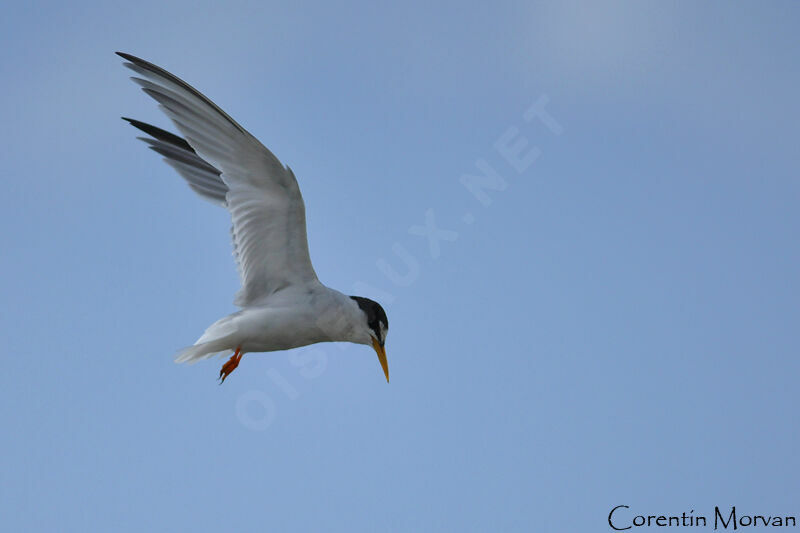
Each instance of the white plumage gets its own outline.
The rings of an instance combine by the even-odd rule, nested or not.
[[[234,303],[242,309],[213,323],[194,345],[182,350],[176,357],[176,362],[192,362],[226,351],[236,352],[220,373],[223,380],[236,366],[243,353],[283,350],[325,341],[345,341],[373,346],[389,381],[384,346],[388,322],[380,304],[364,298],[347,296],[323,285],[318,279],[310,260],[306,233],[305,206],[294,174],[254,137],[206,97],[172,74],[142,59],[118,52],[126,61],[125,65],[138,75],[130,78],[159,103],[159,107],[174,123],[184,138],[136,120],[125,119],[153,138],[139,137],[165,158],[201,197],[228,209],[231,215],[234,252],[242,284]]]

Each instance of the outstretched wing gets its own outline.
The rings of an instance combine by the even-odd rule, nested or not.
[[[312,283],[317,280],[308,251],[304,203],[294,174],[254,137],[205,96],[175,76],[157,66],[134,56],[118,52],[127,61],[124,65],[139,74],[131,79],[160,104],[159,108],[173,121],[186,140],[139,121],[127,120],[154,138],[145,140],[155,150],[165,156],[167,163],[174,167],[195,191],[206,199],[227,207],[231,214],[234,252],[243,286],[235,298],[236,305],[245,306],[257,303],[268,295],[291,285]]]

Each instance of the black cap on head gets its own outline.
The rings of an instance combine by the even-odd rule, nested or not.
[[[382,323],[388,331],[388,320],[386,314],[381,305],[374,301],[367,298],[356,296],[350,296],[359,306],[363,310],[367,317],[367,322],[369,327],[374,333],[381,345],[383,345],[385,340],[381,336],[381,330],[380,323]]]

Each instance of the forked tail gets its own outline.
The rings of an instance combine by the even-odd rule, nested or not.
[[[222,352],[232,351],[235,347],[235,341],[233,338],[237,330],[232,319],[236,314],[225,317],[212,324],[197,341],[194,345],[186,347],[178,352],[175,357],[175,363],[192,363],[212,357]]]
[[[219,343],[211,342],[189,346],[179,351],[175,356],[175,363],[194,363],[200,360],[210,358],[223,352],[230,351],[229,349],[219,345]]]

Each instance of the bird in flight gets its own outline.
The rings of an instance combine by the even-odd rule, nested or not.
[[[234,352],[219,372],[220,384],[236,369],[244,353],[285,350],[321,342],[349,342],[373,346],[388,382],[389,374],[385,350],[388,321],[383,308],[376,302],[363,297],[346,295],[321,284],[310,261],[307,240],[304,202],[293,171],[283,164],[253,136],[204,95],[171,73],[151,63],[126,53],[116,52],[136,75],[131,77],[173,122],[183,137],[137,120],[122,117],[148,136],[140,138],[165,159],[200,197],[228,209],[232,219],[233,254],[237,264],[242,286],[233,302],[241,309],[213,323],[195,343],[177,353],[176,362],[194,362],[222,353]]]

